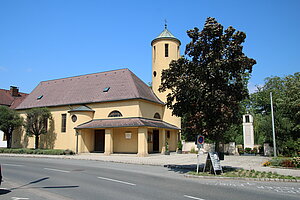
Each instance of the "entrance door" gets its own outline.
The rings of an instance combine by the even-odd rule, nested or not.
[[[153,130],[153,152],[159,152],[159,130]]]
[[[105,130],[95,130],[95,140],[94,151],[97,152],[104,153],[105,137]]]

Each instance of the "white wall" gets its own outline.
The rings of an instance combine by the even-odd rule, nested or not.
[[[7,147],[7,141],[3,141],[4,136],[4,132],[0,131],[0,147]]]

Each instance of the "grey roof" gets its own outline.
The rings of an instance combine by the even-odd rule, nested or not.
[[[67,112],[77,112],[80,111],[78,112],[83,111],[89,111],[96,112],[87,106],[83,105],[78,107],[77,107]]]
[[[179,44],[181,44],[180,40],[175,37],[166,27],[151,43],[152,46],[153,42],[159,40],[164,39],[168,39],[175,40],[179,42]]]
[[[136,117],[132,118],[121,118],[101,119],[92,120],[90,121],[77,126],[76,129],[87,129],[104,128],[108,128],[127,127],[150,127],[157,128],[174,129],[179,130],[179,128],[174,125],[168,123],[161,120],[149,119],[145,118]]]
[[[86,103],[107,102],[134,99],[142,99],[160,104],[164,104],[154,93],[151,88],[147,85],[128,69],[121,69],[112,71],[91,74],[66,78],[46,81],[41,82],[16,109],[26,109],[36,107],[45,107],[65,105],[88,104]],[[108,87],[110,87],[107,92],[102,91]]]

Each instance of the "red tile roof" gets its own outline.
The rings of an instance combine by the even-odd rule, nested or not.
[[[142,99],[161,104],[163,104],[148,86],[128,69],[122,69],[111,71],[91,74],[66,78],[46,81],[41,82],[17,108],[18,109],[26,109],[36,107],[46,107],[63,105],[82,104],[100,102],[104,102],[134,99]],[[103,92],[104,88],[108,87],[110,87],[107,92]],[[37,97],[43,97],[38,100]]]
[[[122,118],[102,119],[98,119],[87,122],[77,126],[75,129],[85,129],[104,128],[108,128],[127,127],[148,127],[159,128],[174,129],[179,130],[179,128],[173,125],[163,121],[159,120],[136,117],[134,118]]]
[[[13,109],[14,109],[25,99],[28,94],[19,92],[19,95],[17,96],[12,96],[10,90],[0,89],[0,105],[4,105],[9,107]]]

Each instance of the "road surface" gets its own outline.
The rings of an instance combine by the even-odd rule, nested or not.
[[[0,199],[15,200],[49,200],[67,200],[71,199],[86,200],[115,200],[113,199],[139,200],[143,199],[148,200],[164,199],[181,200],[263,200],[285,200],[300,199],[300,183],[278,182],[264,182],[229,180],[224,180],[189,178],[184,177],[182,172],[172,170],[167,168],[156,166],[125,164],[98,161],[38,158],[3,157],[0,160],[4,181],[0,188]]]

